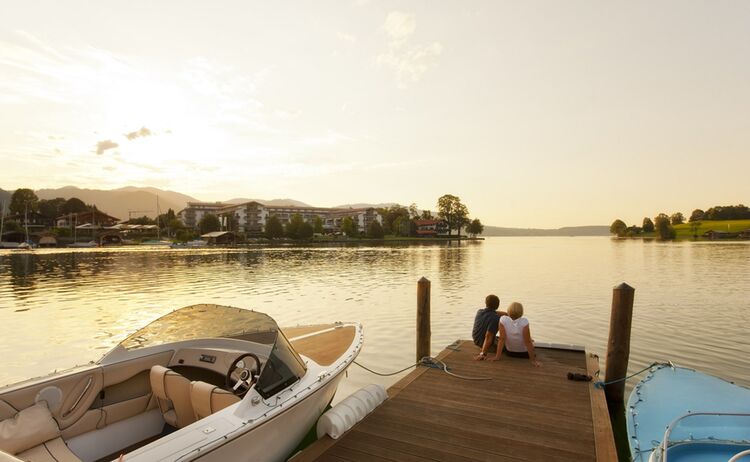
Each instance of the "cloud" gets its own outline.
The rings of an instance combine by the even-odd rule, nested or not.
[[[391,11],[386,18],[383,29],[388,39],[387,49],[377,57],[377,64],[392,71],[396,79],[399,88],[406,88],[408,83],[418,82],[421,78],[435,63],[443,51],[443,47],[438,41],[428,45],[420,44],[410,44],[411,40],[416,31],[416,15],[395,11]]]
[[[349,43],[353,43],[357,41],[357,38],[353,35],[342,32],[337,32],[336,35],[337,39]]]
[[[105,140],[97,142],[96,148],[96,152],[98,156],[104,153],[104,151],[115,148],[116,148],[120,145],[110,140]]]
[[[390,40],[401,43],[413,35],[416,29],[416,18],[414,14],[409,14],[398,11],[389,12],[383,27]]]
[[[151,130],[144,126],[139,129],[139,130],[127,133],[125,136],[128,140],[133,140],[140,137],[146,137],[151,136],[154,134]]]

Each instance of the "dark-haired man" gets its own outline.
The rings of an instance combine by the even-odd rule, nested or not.
[[[498,312],[499,302],[499,298],[495,295],[488,295],[485,300],[485,308],[477,310],[472,331],[472,335],[474,343],[481,348],[480,354],[475,357],[476,360],[484,360],[489,350],[495,341],[498,330],[498,324],[500,317],[508,313],[502,312]]]

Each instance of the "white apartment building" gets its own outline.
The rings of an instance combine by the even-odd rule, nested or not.
[[[193,228],[197,228],[200,221],[206,214],[211,214],[218,215],[220,210],[226,205],[220,202],[208,203],[210,202],[188,202],[186,208],[178,212],[177,216],[183,223],[186,227]]]
[[[239,227],[238,231],[251,235],[264,233],[268,218],[275,215],[283,225],[288,224],[294,214],[298,214],[307,222],[313,223],[317,216],[322,220],[325,232],[339,232],[344,217],[351,217],[358,226],[360,232],[365,232],[373,221],[377,221],[382,224],[382,216],[373,208],[347,209],[312,207],[286,206],[277,206],[265,205],[255,201],[238,204],[204,203],[188,203],[188,207],[177,214],[186,226],[195,228],[206,213],[212,213],[218,216],[227,215],[233,215]],[[186,217],[192,221],[187,222]]]

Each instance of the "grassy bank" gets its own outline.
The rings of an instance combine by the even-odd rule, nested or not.
[[[720,221],[701,221],[698,228],[695,232],[691,229],[692,223],[687,223],[678,225],[674,225],[677,239],[688,239],[693,238],[693,234],[697,234],[700,238],[705,232],[712,230],[723,231],[733,233],[738,233],[747,229],[750,229],[750,220],[722,220]]]

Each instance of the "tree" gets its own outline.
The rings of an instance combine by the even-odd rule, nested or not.
[[[750,208],[744,205],[740,204],[736,206],[716,206],[709,209],[705,212],[703,219],[706,220],[739,220],[750,219]]]
[[[444,219],[448,224],[449,237],[451,235],[453,229],[457,229],[459,238],[461,231],[461,227],[467,224],[469,210],[465,205],[461,203],[460,198],[453,195],[447,194],[440,197],[437,204],[438,210],[438,218]]]
[[[220,219],[221,224],[223,229],[227,231],[231,231],[235,232],[239,231],[239,223],[237,217],[232,213],[227,213],[225,214],[221,214]]]
[[[156,224],[156,221],[144,215],[145,216],[135,218],[128,220],[127,224],[140,225],[152,225]]]
[[[284,233],[283,227],[279,219],[276,215],[272,215],[266,220],[265,231],[265,236],[269,239],[275,239],[283,237]]]
[[[39,201],[39,212],[44,218],[49,220],[53,220],[62,215],[62,208],[66,201],[64,198],[54,198],[56,199],[46,200],[43,199]]]
[[[642,228],[634,225],[626,228],[625,235],[629,237],[633,237],[638,235],[642,233]]]
[[[303,240],[308,240],[312,238],[314,234],[314,229],[313,225],[308,222],[304,222],[299,225],[298,231],[298,239]]]
[[[412,203],[408,208],[410,218],[414,219],[418,217],[419,217],[420,213],[416,203]]]
[[[383,229],[380,223],[375,219],[370,225],[367,233],[368,237],[375,239],[383,239],[384,235]]]
[[[38,211],[38,204],[39,200],[33,190],[25,188],[18,189],[12,194],[9,209],[11,214],[23,214],[27,211],[30,212],[34,212]]]
[[[662,240],[669,240],[675,238],[675,232],[671,224],[669,216],[661,212],[654,220],[655,230],[658,238]]]
[[[315,216],[313,224],[313,227],[314,233],[321,234],[323,233],[323,221],[321,217],[319,216]]]
[[[691,233],[694,239],[698,239],[698,230],[700,227],[702,223],[699,221],[691,221],[690,224]]]
[[[475,218],[475,219],[471,221],[469,225],[468,224],[467,232],[475,237],[478,235],[483,233],[484,227],[484,226],[478,218]]]
[[[343,217],[341,224],[341,231],[347,236],[354,236],[357,230],[357,228],[353,221],[351,217]]]
[[[289,222],[286,226],[285,232],[286,236],[292,239],[299,239],[299,233],[301,225],[304,223],[303,217],[297,213],[292,215]]]
[[[182,229],[184,228],[184,224],[181,220],[177,218],[173,218],[167,222],[167,228],[170,236],[175,235]]]
[[[398,234],[398,226],[394,226],[394,222],[399,218],[409,218],[410,213],[408,209],[399,205],[394,205],[393,207],[378,209],[378,213],[383,217],[383,221],[382,225],[384,230],[384,234]]]
[[[432,220],[433,218],[431,211],[427,210],[423,210],[420,217],[423,220]]]
[[[615,234],[619,237],[624,237],[627,230],[627,226],[621,219],[616,219],[611,225],[609,230],[611,234]]]
[[[694,210],[693,210],[689,219],[689,223],[690,222],[700,221],[704,219],[704,214],[706,213],[702,210],[700,209],[696,209]]]
[[[88,211],[88,208],[84,202],[76,197],[72,197],[66,201],[61,210],[62,214],[68,214],[79,213]]]
[[[198,227],[202,235],[211,232],[219,231],[221,227],[221,224],[217,216],[209,213],[204,215],[200,220],[198,224]]]
[[[645,233],[649,233],[654,232],[654,222],[648,217],[644,217],[642,224],[642,231]]]
[[[677,212],[673,214],[670,216],[671,222],[672,225],[676,225],[684,223],[684,216],[681,212]]]

